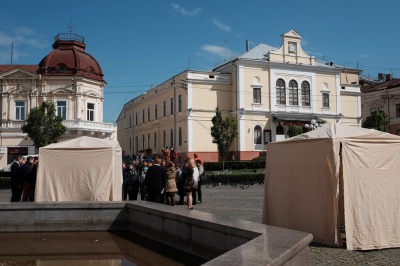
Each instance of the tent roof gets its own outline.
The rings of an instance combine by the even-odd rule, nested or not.
[[[343,124],[335,123],[329,123],[331,124],[326,124],[322,127],[317,129],[294,137],[284,140],[285,141],[294,141],[311,139],[332,138],[336,139],[339,138],[361,138],[365,139],[370,138],[375,139],[380,138],[387,139],[400,140],[400,136],[398,136],[391,134],[372,129],[368,129],[355,126],[351,126]]]
[[[84,136],[81,137],[65,141],[58,143],[51,144],[41,148],[42,149],[67,149],[88,148],[107,148],[118,147],[119,145],[118,141],[105,139],[96,138]]]

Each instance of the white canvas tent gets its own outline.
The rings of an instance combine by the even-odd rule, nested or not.
[[[400,247],[400,137],[374,130],[336,124],[328,124],[321,128],[280,142],[269,143],[267,147],[266,176],[263,215],[263,223],[312,233],[314,238],[314,242],[335,246],[341,246],[340,225],[345,226],[347,249],[352,250],[362,250]]]
[[[110,140],[88,137],[81,137],[74,139],[49,145],[39,149],[39,163],[35,195],[35,201],[39,202],[60,201],[122,201],[122,151],[118,142]]]

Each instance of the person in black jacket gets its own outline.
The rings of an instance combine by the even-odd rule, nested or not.
[[[28,156],[26,161],[25,163],[20,169],[22,177],[23,190],[22,197],[22,201],[28,201],[29,194],[32,182],[31,176],[34,159],[32,156]]]
[[[148,200],[152,202],[160,203],[161,198],[161,194],[164,188],[165,188],[166,180],[166,172],[165,168],[160,165],[161,161],[161,159],[157,157],[154,161],[154,164],[148,168],[148,169],[145,180],[145,185],[147,188],[148,196]]]
[[[22,189],[22,180],[20,177],[20,169],[23,164],[24,160],[22,156],[18,155],[13,163],[12,162],[11,169],[11,192],[12,190],[11,202],[19,202],[21,201]]]
[[[139,180],[139,169],[136,167],[135,162],[136,161],[132,161],[129,166],[128,170],[128,174],[126,184],[126,193],[128,194],[130,202],[132,200],[137,200],[140,185]]]

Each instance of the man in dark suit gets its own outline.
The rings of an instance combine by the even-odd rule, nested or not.
[[[20,169],[24,162],[23,156],[19,155],[18,155],[13,163],[12,162],[11,169],[11,190],[12,194],[11,198],[11,202],[20,202],[23,189],[22,184],[22,178]]]
[[[148,169],[145,180],[145,186],[147,187],[148,195],[148,200],[152,202],[160,203],[161,195],[162,192],[165,187],[166,179],[166,171],[164,167],[160,165],[161,161],[161,159],[157,157],[154,161],[154,164],[148,168]]]

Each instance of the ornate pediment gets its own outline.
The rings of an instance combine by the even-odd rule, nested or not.
[[[302,36],[294,30],[290,30],[290,31],[282,35],[282,36],[296,38],[302,38]]]
[[[18,79],[33,78],[35,79],[39,77],[39,76],[35,74],[20,68],[16,68],[11,70],[0,74],[0,78],[11,79]]]
[[[36,92],[36,88],[35,86],[31,87],[26,85],[27,84],[18,84],[15,86],[8,90],[9,95],[10,94],[25,94],[32,93]]]
[[[100,94],[94,91],[94,90],[90,90],[86,92],[82,95],[98,98],[101,98]]]
[[[68,86],[64,87],[60,87],[55,89],[49,92],[52,94],[68,94],[73,93],[75,92],[72,86]]]

